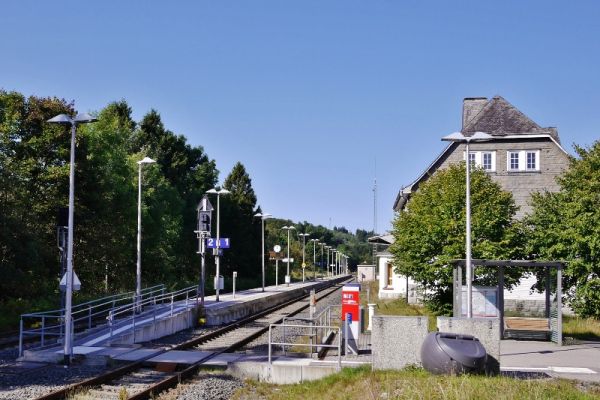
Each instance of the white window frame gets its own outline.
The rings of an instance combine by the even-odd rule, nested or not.
[[[540,150],[509,150],[506,154],[507,161],[506,166],[508,172],[535,172],[541,170],[540,166],[541,162],[540,155]],[[534,168],[528,168],[528,154],[534,154],[535,160],[535,164]],[[518,168],[512,168],[511,159],[511,154],[517,154],[518,160]]]
[[[496,151],[469,151],[470,155],[474,158],[474,164],[475,166],[483,169],[487,172],[496,172]],[[491,168],[487,169],[483,168],[483,154],[491,154]],[[463,161],[466,160],[466,151],[463,151]]]

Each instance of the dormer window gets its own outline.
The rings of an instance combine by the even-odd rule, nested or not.
[[[496,151],[478,151],[476,152],[469,152],[469,159],[471,166],[475,166],[479,167],[483,169],[487,172],[496,172]],[[464,152],[463,154],[463,160],[465,157]]]
[[[539,171],[540,171],[540,150],[522,150],[520,151],[507,151],[507,170],[510,172]]]

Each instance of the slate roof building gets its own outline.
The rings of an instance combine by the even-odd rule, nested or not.
[[[468,137],[478,131],[492,135],[493,139],[485,142],[475,142],[470,144],[470,160],[490,174],[493,180],[497,181],[504,190],[511,192],[518,207],[516,218],[521,218],[532,210],[528,201],[532,192],[545,191],[559,191],[556,179],[568,166],[569,156],[561,145],[557,129],[553,127],[542,127],[536,123],[502,97],[496,96],[491,99],[480,97],[464,99],[461,132]],[[451,142],[417,179],[399,191],[393,207],[395,211],[402,211],[406,206],[412,193],[437,170],[465,160],[465,144]]]
[[[492,140],[484,142],[474,142],[470,143],[469,160],[483,169],[505,190],[511,192],[516,204],[519,208],[515,217],[519,219],[531,211],[529,200],[532,193],[546,191],[554,192],[560,189],[555,179],[568,167],[570,156],[561,145],[557,129],[553,127],[542,127],[499,95],[489,99],[483,97],[467,98],[463,99],[462,125],[461,132],[468,137],[476,132],[484,132],[492,136]],[[465,143],[450,142],[446,147],[414,181],[400,190],[392,208],[397,212],[404,210],[410,202],[411,195],[417,191],[420,185],[439,169],[466,160]],[[417,285],[394,272],[391,265],[392,257],[388,252],[381,254],[379,260],[380,294],[386,297],[398,297],[415,291]],[[507,309],[522,308],[525,313],[535,314],[543,301],[543,294],[530,293],[530,288],[535,281],[535,277],[529,276],[522,280],[520,284],[510,292],[505,290],[505,305]],[[414,294],[409,297],[414,300],[418,296]]]

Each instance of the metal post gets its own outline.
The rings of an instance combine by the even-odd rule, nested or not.
[[[289,288],[290,280],[291,282],[290,269],[290,229],[287,230],[288,235],[287,240],[287,263],[286,284]]]
[[[139,303],[141,295],[141,206],[142,184],[142,163],[138,163],[138,196],[137,235],[137,252],[136,275],[136,304],[139,308]]]
[[[275,276],[276,275],[275,287],[278,287],[278,259],[274,260],[276,261]]]
[[[341,343],[342,341],[340,329],[338,326],[338,370],[341,370],[342,365],[341,360]]]
[[[271,365],[271,358],[272,354],[271,350],[272,334],[272,325],[269,325],[268,340],[269,345],[268,346],[268,360],[269,368]]]
[[[562,287],[562,266],[559,265],[557,268],[557,287],[556,291],[557,301],[557,344],[562,347]]]
[[[266,291],[265,290],[265,241],[264,220],[264,216],[261,216],[262,236],[262,292]]]
[[[173,314],[174,300],[174,296],[175,295],[171,294],[171,298],[170,311],[170,316],[174,315]]]
[[[23,320],[21,317],[20,322],[19,343],[19,357],[22,357],[23,353]]]
[[[42,348],[44,346],[45,336],[45,316],[42,316],[41,329],[41,344]]]
[[[466,269],[467,291],[467,318],[473,318],[472,307],[472,288],[473,274],[471,258],[471,216],[470,193],[470,169],[469,146],[469,142],[467,139],[466,144]]]
[[[205,238],[203,234],[200,234],[200,245],[201,263],[201,267],[200,286],[199,290],[200,296],[200,302],[201,306],[204,306],[205,284]]]
[[[215,289],[216,293],[216,302],[219,302],[220,284],[220,257],[219,253],[220,247],[220,194],[221,193],[217,192],[217,221],[216,244],[216,253],[215,258],[216,270],[216,274],[217,284]]]
[[[67,258],[66,288],[65,299],[65,329],[64,352],[64,361],[66,365],[70,365],[72,353],[71,331],[72,313],[73,268],[73,242],[74,220],[74,200],[75,178],[75,142],[76,124],[73,120],[71,123],[71,137],[70,160],[69,191],[68,229]]]
[[[88,329],[91,329],[92,325],[92,317],[91,306],[89,306],[88,309]]]
[[[348,352],[348,332],[349,324],[348,322],[350,313],[347,313],[346,316],[344,323],[344,338],[345,342],[344,347],[344,354],[346,355]]]

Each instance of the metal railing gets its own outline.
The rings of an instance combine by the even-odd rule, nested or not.
[[[194,307],[198,305],[197,285],[176,291],[155,296],[144,300],[138,303],[134,303],[118,307],[110,311],[107,317],[109,329],[109,339],[116,335],[121,336],[133,332],[133,341],[135,344],[135,329],[142,324],[151,322],[155,324],[157,316],[161,317],[164,315],[173,316],[174,311],[185,310],[189,308],[192,299]],[[182,302],[179,306],[175,303]]]
[[[323,343],[329,336],[332,330],[325,330],[321,328],[316,328],[319,326],[330,326],[341,327],[341,305],[330,305],[311,318],[289,317],[285,317],[281,320],[284,325],[283,330],[283,339],[285,343],[287,340],[287,333],[285,325],[288,321],[294,321],[297,323],[303,323],[307,326],[312,328],[308,335],[311,343],[312,344],[314,340],[317,343]],[[286,355],[286,347],[283,345],[283,351]],[[334,311],[339,308],[339,312]]]
[[[341,370],[342,363],[341,360],[342,341],[341,332],[341,328],[335,326],[315,325],[286,324],[283,323],[279,324],[270,324],[269,328],[268,337],[269,344],[268,345],[268,359],[269,369],[272,365],[272,345],[278,345],[283,347],[288,346],[296,346],[309,347],[312,354],[313,348],[333,348],[337,349],[338,363],[338,370]],[[319,343],[315,344],[311,343],[293,343],[284,341],[282,342],[272,342],[272,332],[273,328],[286,328],[307,329],[311,330],[316,329],[332,331],[337,331],[337,344],[333,344]]]
[[[23,356],[23,342],[26,337],[39,337],[40,344],[30,348],[42,348],[60,341],[64,335],[64,322],[65,308],[60,309],[33,313],[22,314],[20,318],[19,347],[19,356]],[[91,329],[97,324],[104,324],[110,312],[117,307],[124,306],[130,303],[135,303],[135,292],[128,292],[100,298],[72,306],[72,332],[79,334]],[[141,293],[141,299],[155,298],[158,293],[164,294],[165,290],[164,283],[143,289]]]

